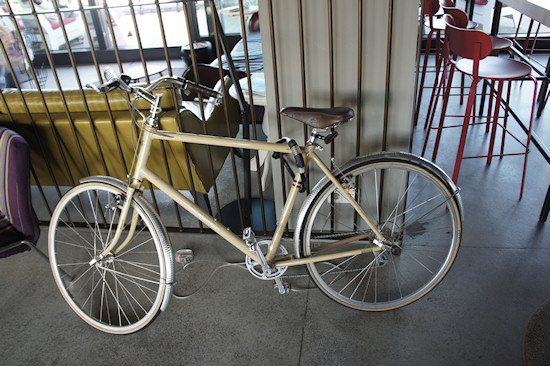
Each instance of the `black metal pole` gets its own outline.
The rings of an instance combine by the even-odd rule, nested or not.
[[[241,112],[241,120],[243,127],[243,139],[250,139],[250,132],[251,118],[250,107],[246,102],[244,96],[231,55],[231,51],[228,46],[227,40],[215,5],[214,0],[210,0],[210,5],[214,18],[215,24],[220,40],[222,50],[226,57],[229,69],[229,73],[237,93],[238,98],[237,98]],[[245,149],[243,152],[244,185],[245,189],[245,202],[243,215],[244,227],[251,227],[251,183],[250,160],[250,150]]]

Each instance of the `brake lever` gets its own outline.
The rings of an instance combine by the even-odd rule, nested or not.
[[[93,84],[86,84],[85,87],[88,88],[92,89],[94,91],[99,94],[101,94],[101,92],[97,86]]]
[[[117,79],[113,79],[105,83],[98,86],[88,84],[85,86],[90,87],[95,91],[100,94],[104,94],[114,90],[118,88],[120,84],[119,80]]]

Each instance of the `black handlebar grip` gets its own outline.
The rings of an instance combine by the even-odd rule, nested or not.
[[[221,95],[220,94],[214,90],[189,81],[188,80],[184,88],[184,90],[185,90],[203,95],[210,97],[217,98]]]

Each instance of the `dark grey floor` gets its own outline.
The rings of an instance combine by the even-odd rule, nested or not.
[[[24,253],[0,261],[0,358],[3,365],[69,364],[74,365],[191,365],[195,364],[274,365],[522,365],[522,338],[528,319],[538,306],[550,298],[550,223],[542,224],[538,222],[541,205],[550,181],[550,167],[537,151],[533,150],[529,157],[527,180],[523,200],[518,200],[522,158],[512,157],[494,161],[489,167],[481,160],[465,161],[459,180],[465,207],[465,217],[462,246],[454,266],[441,284],[424,298],[402,309],[383,313],[363,313],[339,306],[317,290],[296,291],[284,296],[278,295],[270,283],[257,280],[238,267],[221,267],[197,294],[185,300],[172,300],[167,312],[163,313],[146,329],[134,335],[116,336],[104,334],[88,326],[71,311],[57,290],[48,265],[35,253]],[[196,260],[187,274],[178,271],[178,291],[194,292],[200,286],[188,281],[192,278],[206,279],[218,265],[225,261],[241,261],[241,255],[214,236],[201,234],[171,234],[174,249],[189,247],[195,250]],[[445,131],[443,147],[437,161],[447,172],[452,169],[457,140],[456,131]],[[546,110],[541,119],[535,122],[537,131],[550,142],[550,111]],[[469,150],[486,142],[486,136],[479,127],[471,136]],[[421,126],[414,131],[415,152],[423,141],[425,132]],[[529,95],[528,85],[515,88],[514,95]],[[47,227],[43,227],[39,247],[46,248]],[[523,99],[516,108],[524,114]]]

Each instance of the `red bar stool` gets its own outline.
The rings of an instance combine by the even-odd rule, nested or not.
[[[430,30],[427,36],[425,53],[423,63],[422,72],[419,84],[417,98],[417,102],[414,120],[414,125],[416,126],[418,119],[422,98],[426,74],[428,58],[431,50],[432,37],[435,35],[436,46],[435,53],[435,73],[430,102],[427,110],[428,112],[424,126],[426,128],[430,114],[434,105],[435,91],[437,88],[442,66],[441,32],[445,30],[445,23],[443,19],[437,16],[440,9],[440,3],[443,9],[453,6],[451,0],[425,0],[424,9],[424,15],[428,18],[425,22],[425,26],[429,28]],[[464,27],[471,29],[477,28],[478,24],[468,19],[467,15],[464,13],[466,17],[466,23]]]
[[[467,22],[465,27],[464,28],[470,29],[474,29],[478,27],[477,23],[471,20],[469,20],[467,14],[463,11],[459,9],[456,8],[454,1],[450,0],[439,0],[439,3],[443,10],[444,10],[447,14],[449,9],[455,9],[459,10],[465,14]]]
[[[414,125],[417,124],[420,107],[423,93],[426,74],[428,67],[428,60],[431,50],[432,38],[435,34],[435,39],[436,43],[435,47],[435,71],[434,84],[433,88],[437,87],[437,81],[439,77],[439,71],[441,67],[441,33],[445,28],[445,24],[442,18],[436,16],[438,13],[440,8],[438,0],[425,0],[424,7],[424,16],[427,18],[424,24],[429,30],[426,40],[425,52],[424,57],[422,71],[417,94],[417,102],[414,120]]]
[[[462,160],[473,158],[487,158],[487,164],[491,163],[493,157],[500,157],[512,155],[524,155],[524,161],[521,184],[520,195],[521,200],[524,185],[525,175],[537,90],[536,80],[531,76],[531,67],[523,62],[495,56],[490,56],[493,51],[493,46],[490,36],[480,31],[460,28],[456,26],[454,19],[449,15],[445,15],[446,27],[446,38],[451,55],[449,58],[450,64],[448,80],[445,86],[443,105],[434,148],[434,157],[437,152],[443,128],[447,128],[443,124],[448,103],[452,80],[455,70],[472,78],[466,107],[461,128],[461,134],[452,179],[456,184],[459,174]],[[476,87],[480,81],[491,82],[494,88],[491,94],[494,98],[494,111],[492,112],[490,124],[491,130],[488,151],[486,155],[470,156],[464,156],[464,149],[469,126],[476,123],[471,123],[472,109],[476,95]],[[534,88],[530,119],[527,131],[527,140],[523,142],[507,130],[508,104],[510,97],[510,83],[517,80],[531,80]],[[508,133],[525,149],[518,153],[504,153],[504,141]],[[496,133],[499,126],[502,130],[502,139],[500,153],[494,153]],[[501,100],[505,82],[508,86],[506,101]],[[501,105],[504,109],[503,123],[499,124],[499,114]]]
[[[467,14],[462,10],[454,7],[444,6],[442,4],[442,8],[446,14],[451,15],[457,27],[462,28],[473,29],[472,26],[477,26],[476,23],[469,20]],[[427,116],[424,127],[425,129],[432,126],[437,104],[441,94],[442,85],[444,85],[444,78],[442,79],[438,88],[433,89],[428,108]],[[492,42],[492,55],[497,56],[500,52],[507,51],[513,58],[513,54],[511,48],[513,44],[511,40],[497,36],[489,35]],[[465,77],[462,73],[461,80],[461,85],[460,104],[463,103]],[[448,70],[449,62],[443,61],[443,78],[445,77],[445,70]],[[482,95],[486,95],[486,86],[484,83]],[[482,99],[481,102],[480,110],[483,109],[484,99]],[[426,141],[427,142],[429,135],[429,129],[427,132]],[[424,155],[426,146],[426,142],[425,144],[422,153]],[[491,105],[489,105],[489,110],[491,110]],[[447,59],[444,55],[443,60]]]

